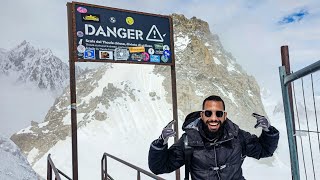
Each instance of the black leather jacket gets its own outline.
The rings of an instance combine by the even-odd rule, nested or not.
[[[244,157],[247,156],[258,159],[272,156],[277,147],[279,138],[279,133],[277,129],[271,126],[269,132],[262,131],[262,132],[259,138],[241,129],[228,118],[224,123],[223,128],[223,132],[219,139],[214,142],[210,142],[201,132],[202,120],[198,118],[196,119],[186,119],[183,128],[185,132],[179,140],[168,149],[168,145],[164,145],[158,140],[153,141],[150,147],[148,161],[150,170],[156,174],[169,173],[179,168],[185,164],[185,158],[184,153],[186,138],[187,137],[188,146],[193,148],[190,171],[193,180],[244,180],[241,167]],[[187,118],[191,116],[188,115]]]

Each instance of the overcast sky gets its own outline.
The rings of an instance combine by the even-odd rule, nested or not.
[[[297,70],[320,59],[320,4],[319,0],[238,0],[227,1],[223,0],[218,1],[212,0],[97,0],[86,0],[87,3],[132,10],[167,15],[173,13],[184,14],[187,18],[196,17],[208,22],[210,26],[211,32],[218,35],[225,49],[233,54],[239,64],[251,75],[255,76],[260,85],[274,91],[274,94],[280,93],[280,86],[278,68],[281,63],[280,50],[280,46],[285,45],[289,45],[290,57],[292,70]],[[66,5],[67,1],[63,0],[12,0],[1,2],[1,8],[0,15],[1,19],[0,38],[0,47],[8,50],[16,46],[24,40],[31,42],[34,46],[42,48],[50,48],[54,54],[66,62],[68,58],[67,26]]]

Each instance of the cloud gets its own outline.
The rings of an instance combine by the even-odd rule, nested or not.
[[[1,89],[0,87],[0,112],[1,116],[0,121],[0,134],[10,137],[14,133],[18,132],[20,129],[25,128],[29,126],[31,121],[42,122],[49,109],[53,104],[54,100],[53,96],[48,92],[36,89],[34,85],[28,84],[29,85],[17,84],[15,81],[15,77],[10,76],[6,77],[2,76],[0,78]]]
[[[197,0],[164,0],[160,2],[155,0],[85,0],[82,2],[105,6],[166,15],[173,13],[183,14],[189,18],[194,16],[208,22],[212,32],[218,35],[225,49],[233,54],[239,64],[251,75],[255,76],[260,85],[264,86],[269,89],[279,86],[279,77],[278,68],[281,64],[280,49],[281,45],[288,45],[289,47],[292,69],[297,69],[308,65],[319,59],[320,55],[319,49],[320,45],[320,3],[316,0],[284,0],[280,1],[264,0],[245,0],[227,1]],[[28,1],[20,0],[13,0],[11,1],[3,1],[1,14],[2,20],[0,48],[10,49],[24,40],[29,41],[37,47],[46,48],[50,48],[52,52],[64,61],[68,63],[68,41],[67,28],[66,5],[67,1],[33,0]],[[279,21],[290,22],[290,17],[295,21],[279,25]],[[281,92],[277,90],[272,92]]]
[[[305,16],[309,15],[309,12],[305,9],[300,10],[299,12],[295,12],[289,15],[282,18],[283,19],[278,22],[280,25],[292,23],[301,21]]]

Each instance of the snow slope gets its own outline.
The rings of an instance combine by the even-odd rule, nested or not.
[[[99,85],[90,95],[78,100],[81,103],[89,100],[99,95],[104,87],[109,83],[111,83],[118,88],[124,89],[128,83],[133,90],[135,98],[123,97],[119,97],[111,103],[108,109],[101,108],[99,111],[106,111],[108,118],[104,121],[91,121],[83,128],[78,128],[78,135],[79,179],[100,179],[100,161],[104,152],[109,153],[140,167],[148,170],[147,160],[149,147],[150,143],[159,136],[162,129],[172,117],[172,107],[160,98],[165,96],[165,92],[162,85],[163,77],[152,74],[153,66],[143,65],[122,65],[120,66],[115,66],[106,72],[98,83]],[[279,115],[270,117],[273,125],[279,128],[281,136],[279,147],[274,156],[275,160],[271,166],[263,160],[258,160],[247,158],[243,166],[245,176],[248,180],[252,179],[269,180],[271,176],[274,179],[290,179],[290,168],[285,129],[283,116]],[[71,152],[71,138],[68,137],[64,140],[59,142],[47,153],[38,161],[34,164],[33,168],[44,177],[46,170],[45,164],[48,153],[52,153],[52,158],[58,168],[72,177]],[[131,179],[136,176],[136,172],[129,168],[112,160],[107,160],[110,163],[108,171],[113,178],[118,179]],[[172,173],[161,176],[167,179],[175,179],[175,174]],[[152,92],[156,92],[158,98],[151,97],[147,92]],[[130,71],[125,71],[124,66],[131,66]],[[82,114],[78,113],[78,121],[82,121]],[[118,72],[116,77],[112,76],[115,72]],[[138,89],[147,89],[145,92]],[[143,79],[143,81],[137,81],[137,79]],[[183,123],[179,121],[179,127]],[[183,177],[183,167],[181,174]],[[172,144],[172,140],[168,143]],[[66,115],[67,120],[69,115]]]
[[[37,175],[29,164],[27,160],[22,154],[19,148],[9,139],[3,136],[0,136],[0,161],[1,159],[0,168],[0,179],[3,180],[34,180],[38,179]]]

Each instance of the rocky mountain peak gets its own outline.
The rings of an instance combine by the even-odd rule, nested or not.
[[[219,95],[224,99],[227,105],[227,111],[231,112],[229,117],[236,122],[250,128],[252,132],[256,131],[250,125],[254,123],[254,119],[250,118],[252,112],[259,112],[266,115],[261,100],[260,89],[254,77],[248,75],[236,61],[232,54],[226,51],[223,47],[217,35],[212,34],[207,23],[194,17],[188,20],[184,15],[179,15],[173,14],[174,32],[177,78],[178,104],[178,108],[185,113],[198,110],[201,106],[203,99],[206,97],[214,94]],[[166,68],[156,66],[154,72],[162,75],[166,77],[163,84],[169,92],[166,100],[171,101],[170,91],[171,87],[170,74]]]
[[[34,51],[35,51],[35,49],[31,44],[31,43],[25,40],[24,39],[21,43],[11,50],[19,51],[23,51],[24,50],[29,51],[27,50]]]
[[[50,49],[39,49],[34,47],[31,43],[24,40],[24,41],[9,51],[3,50],[0,54],[0,75],[9,75],[13,74],[17,76],[17,82],[24,83],[30,83],[35,84],[38,88],[43,89],[47,89],[52,92],[56,95],[61,93],[66,86],[68,82],[69,76],[69,70],[68,65],[55,56]],[[77,67],[77,74],[82,72],[81,68]]]
[[[179,32],[186,33],[186,32],[190,33],[191,32],[195,34],[196,35],[202,34],[206,34],[210,33],[209,24],[206,22],[202,20],[195,17],[193,17],[190,19],[186,18],[184,15],[180,14],[172,14],[173,22],[174,26],[174,30],[176,30],[176,28],[181,27],[179,30]]]
[[[36,51],[34,47],[28,42],[24,40],[23,42],[14,48],[10,51],[8,57],[10,61],[14,64],[15,68],[17,68],[17,70],[20,70],[24,68],[24,61],[25,61],[29,58],[34,56],[36,53]]]

